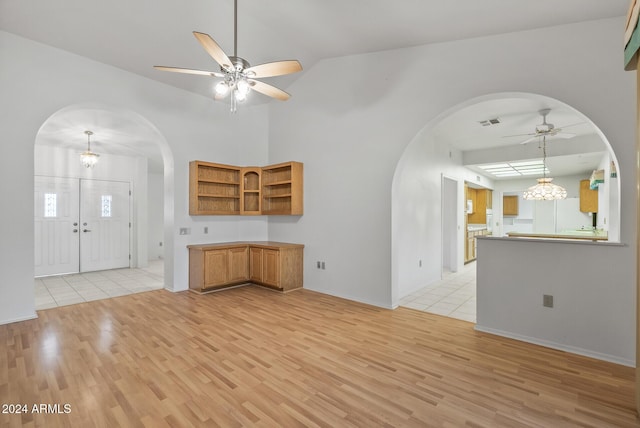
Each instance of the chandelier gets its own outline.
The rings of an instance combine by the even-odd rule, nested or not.
[[[83,132],[87,135],[87,151],[80,154],[81,163],[84,167],[88,168],[92,168],[98,161],[99,155],[95,153],[91,152],[90,141],[90,137],[94,132],[87,130]]]
[[[523,199],[528,200],[559,200],[567,198],[567,191],[562,187],[552,183],[553,178],[546,177],[546,136],[543,136],[542,140],[543,160],[543,177],[538,179],[537,180],[537,184],[527,189],[523,194]]]

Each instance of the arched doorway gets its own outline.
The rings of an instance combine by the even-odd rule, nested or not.
[[[513,177],[497,177],[487,173],[481,166],[520,160],[529,160],[542,157],[537,145],[519,144],[529,137],[516,135],[533,130],[542,121],[538,110],[552,108],[549,120],[559,126],[573,125],[566,130],[573,134],[570,138],[550,140],[555,146],[548,159],[552,171],[564,171],[573,190],[578,188],[577,177],[591,169],[602,168],[610,179],[602,190],[607,213],[598,216],[601,222],[597,226],[607,229],[611,241],[619,241],[620,206],[620,184],[611,165],[617,166],[618,162],[605,136],[587,117],[570,106],[552,98],[530,93],[497,93],[468,100],[444,112],[430,122],[418,133],[407,147],[397,166],[392,187],[392,293],[400,303],[408,296],[424,287],[442,280],[445,266],[448,271],[456,271],[465,267],[465,242],[468,238],[467,212],[462,208],[452,215],[457,233],[457,256],[443,255],[453,247],[443,240],[448,236],[454,236],[450,226],[443,230],[445,210],[443,203],[443,175],[458,182],[456,207],[467,207],[464,185],[492,191],[492,213],[483,217],[491,226],[491,232],[502,236],[506,230],[502,221],[502,195],[512,191],[516,193],[535,183],[535,175],[520,177],[516,185]],[[442,300],[424,298],[414,309],[424,309]],[[577,163],[587,162],[581,171]]]
[[[68,188],[78,187],[78,196],[66,197],[79,207],[78,213],[82,213],[85,205],[73,199],[90,200],[87,189],[108,188],[108,191],[93,190],[99,193],[108,193],[107,205],[113,200],[113,207],[127,212],[116,219],[115,211],[109,212],[110,206],[105,206],[107,217],[102,213],[93,216],[91,225],[86,225],[86,215],[82,221],[79,214],[68,225],[62,224],[58,233],[52,223],[68,207],[61,192],[60,213],[51,212],[45,229],[53,231],[50,238],[42,238],[42,214],[38,210],[44,206],[36,199],[36,211],[33,216],[36,227],[35,257],[36,274],[87,272],[124,266],[141,269],[138,282],[143,282],[142,272],[153,271],[157,280],[153,283],[155,287],[168,287],[173,276],[172,254],[173,236],[165,231],[170,230],[173,217],[173,156],[165,139],[154,125],[137,113],[118,107],[86,103],[68,106],[52,114],[39,129],[34,146],[34,166],[36,189],[44,182],[50,187],[53,178]],[[58,255],[67,249],[68,241],[79,241],[78,262],[73,261],[73,251],[68,251],[72,260],[57,271],[37,268],[39,263],[58,263]],[[100,155],[98,163],[92,168],[86,168],[80,164],[79,154],[87,149],[87,130],[91,130],[91,151]],[[120,264],[94,262],[95,255],[105,254],[101,247],[107,248],[110,254],[106,259],[114,259],[116,245],[122,250],[118,253],[128,252],[126,263],[120,254]],[[134,277],[119,277],[128,284],[127,290],[145,291],[151,284],[136,284]],[[98,281],[106,281],[109,276],[93,272],[91,277]],[[125,292],[114,287],[106,292],[110,296]],[[116,223],[124,238],[114,240]],[[129,195],[127,208],[122,208],[126,191]],[[96,203],[105,205],[105,195]],[[48,194],[50,199],[56,197],[56,192]],[[95,294],[104,295],[97,290],[91,289]],[[58,239],[54,245],[47,241]],[[114,186],[121,190],[114,193]],[[149,260],[160,261],[149,264]],[[92,257],[86,257],[88,250]]]

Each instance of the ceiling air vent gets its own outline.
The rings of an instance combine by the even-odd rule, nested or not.
[[[499,118],[494,118],[487,120],[483,120],[479,122],[481,125],[482,126],[488,126],[500,124],[500,122]]]

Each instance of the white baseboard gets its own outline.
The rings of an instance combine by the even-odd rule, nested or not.
[[[475,330],[487,333],[505,337],[546,347],[592,358],[605,361],[630,367],[635,367],[635,360],[630,360],[612,355],[597,352],[581,348],[550,341],[491,328],[481,326],[477,324],[475,326]]]
[[[34,319],[38,318],[38,314],[34,311],[32,315],[28,315],[28,316],[11,319],[4,320],[0,320],[0,325],[8,324],[18,322]]]
[[[374,306],[386,309],[394,309],[394,307],[387,303],[383,303],[367,299],[358,298],[348,295],[340,293],[330,292],[325,290],[312,287],[313,286],[304,285],[303,288],[312,291],[340,298]]]

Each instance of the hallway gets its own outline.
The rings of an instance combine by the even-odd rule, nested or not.
[[[400,300],[399,306],[476,323],[476,261],[464,265],[460,272],[443,272],[443,279],[420,289]]]

